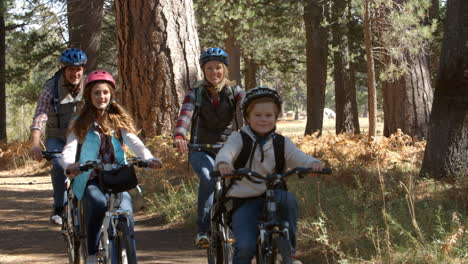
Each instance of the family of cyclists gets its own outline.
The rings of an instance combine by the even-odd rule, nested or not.
[[[150,162],[152,168],[162,168],[162,161],[153,156],[138,137],[132,118],[115,100],[116,84],[112,76],[104,71],[93,71],[83,80],[87,58],[83,50],[68,48],[60,56],[61,69],[46,82],[38,101],[31,128],[31,155],[37,161],[42,160],[41,135],[45,130],[45,149],[51,152],[62,152],[61,156],[54,158],[51,173],[53,188],[53,211],[50,221],[61,225],[66,193],[66,178],[72,179],[72,190],[77,199],[81,201],[85,212],[88,247],[86,263],[97,263],[96,255],[99,241],[99,232],[106,210],[105,194],[96,178],[95,171],[80,172],[79,165],[87,161],[99,159],[105,165],[126,164],[125,145],[137,156]],[[282,99],[275,90],[265,87],[257,87],[246,92],[228,78],[228,54],[220,48],[210,48],[203,51],[199,61],[204,77],[187,90],[174,130],[174,144],[181,153],[188,153],[191,166],[199,178],[197,209],[197,233],[195,242],[198,247],[202,248],[209,243],[210,218],[209,214],[213,199],[214,182],[209,173],[215,170],[224,175],[232,174],[232,170],[245,167],[264,175],[274,172],[280,173],[286,169],[299,166],[319,171],[324,167],[322,162],[304,153],[289,139],[275,132],[282,105]],[[262,208],[266,187],[265,183],[254,183],[245,178],[231,183],[227,195],[233,202],[231,226],[235,241],[233,264],[249,264],[256,253],[257,220]],[[293,193],[278,189],[275,194],[280,204],[280,216],[290,223],[289,230],[293,255],[292,264],[302,264],[295,256],[297,213],[297,202]],[[132,213],[131,196],[125,191],[120,207]],[[239,120],[238,109],[242,111],[244,120]],[[208,146],[203,148],[191,147],[197,145]],[[223,148],[209,148],[216,145]],[[133,233],[133,221],[130,226]],[[245,126],[240,127],[245,120]]]

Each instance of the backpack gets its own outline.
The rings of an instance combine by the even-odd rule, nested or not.
[[[285,161],[285,137],[277,133],[274,133],[272,137],[273,137],[273,142],[275,161],[275,170],[277,174],[283,173],[284,169]],[[243,168],[245,167],[250,156],[252,151],[252,145],[253,141],[251,137],[244,131],[240,131],[242,138],[243,146],[234,164],[235,169]]]
[[[52,104],[54,108],[54,110],[57,114],[59,112],[58,91],[58,83],[62,72],[60,71],[62,70],[58,70],[53,76],[54,77],[50,78],[54,80],[54,85],[52,88]]]

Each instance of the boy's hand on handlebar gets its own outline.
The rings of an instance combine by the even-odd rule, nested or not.
[[[162,161],[156,158],[149,160],[150,164],[149,165],[150,168],[154,169],[158,169],[162,168]]]
[[[80,164],[79,162],[76,162],[67,167],[65,171],[66,171],[66,176],[69,178],[73,178],[77,176],[77,175],[81,173],[80,168],[79,170]]]
[[[188,146],[186,140],[183,138],[178,138],[174,140],[174,144],[175,144],[179,152],[183,153],[184,154],[188,152]]]
[[[310,169],[314,171],[322,171],[323,167],[324,169],[324,164],[320,161],[316,161],[311,164]],[[308,175],[315,176],[320,175],[317,173],[311,173]]]
[[[223,175],[227,175],[232,174],[233,169],[231,165],[227,163],[223,162],[222,162],[220,163],[219,163],[217,167],[218,167],[218,169],[222,176]]]

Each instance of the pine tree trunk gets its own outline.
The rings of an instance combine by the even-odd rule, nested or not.
[[[412,59],[408,57],[407,60],[409,64],[409,73],[394,81],[382,81],[383,95],[384,125],[384,136],[389,136],[394,133],[399,129],[406,134],[421,139],[427,137],[427,132],[430,114],[433,101],[433,94],[430,82],[430,77],[428,64],[426,55],[420,54]]]
[[[364,25],[364,31],[366,51],[367,67],[367,80],[368,88],[369,122],[369,137],[374,138],[376,137],[376,125],[377,103],[377,97],[375,79],[375,71],[373,50],[371,30],[370,13],[369,9],[370,7],[370,0],[365,0]]]
[[[142,137],[150,137],[156,135],[172,134],[180,106],[186,90],[197,79],[201,79],[201,73],[198,62],[199,52],[199,44],[195,24],[192,1],[166,1],[162,2],[153,0],[143,1],[133,1],[115,0],[120,94],[120,101],[133,117],[138,127],[142,129]]]
[[[0,142],[7,143],[7,133],[6,110],[6,80],[5,76],[6,70],[6,37],[5,18],[4,16],[6,7],[4,1],[0,0],[0,43]]]
[[[258,67],[254,60],[246,57],[244,57],[245,67],[245,90],[247,91],[257,86],[256,75]]]
[[[350,58],[348,32],[348,24],[346,20],[350,19],[345,12],[347,1],[345,0],[334,0],[332,7],[332,20],[336,22],[332,25],[333,44],[334,50],[333,54],[334,68],[335,98],[336,116],[336,134],[345,133],[352,133],[360,128],[354,128],[354,116],[357,116],[357,110],[355,94],[355,87],[350,85],[352,85],[350,67]]]
[[[328,13],[327,6],[323,3],[316,0],[306,0],[304,3],[304,19],[306,30],[306,46],[307,68],[307,119],[305,133],[307,135],[314,134],[317,130],[321,134],[323,126],[323,114],[325,102],[325,93],[327,74],[328,40],[328,30],[321,25],[324,18],[324,14]]]
[[[225,46],[227,54],[228,52],[229,58],[229,67],[228,65],[229,75],[230,79],[236,81],[237,85],[241,85],[241,73],[240,66],[241,50],[239,44],[238,44],[231,27],[227,26],[226,28],[226,32],[228,36],[228,37],[225,41]]]
[[[445,29],[440,62],[439,73],[434,95],[434,101],[430,118],[430,123],[427,143],[421,171],[422,176],[427,175],[434,178],[459,178],[468,177],[468,55],[468,50],[466,46],[468,42],[468,0],[448,0]]]
[[[97,69],[99,58],[99,51],[101,40],[101,27],[103,15],[103,10],[104,0],[89,0],[85,1],[67,0],[67,7],[69,31],[69,37],[70,47],[75,48],[80,48],[86,53],[88,60],[85,70],[88,73]]]

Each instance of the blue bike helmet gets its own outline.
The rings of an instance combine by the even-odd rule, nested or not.
[[[85,65],[87,61],[87,57],[86,55],[82,50],[74,48],[69,48],[62,52],[61,56],[60,57],[60,62],[64,67],[69,66],[83,66]]]
[[[200,61],[199,59],[200,65],[202,68],[206,62],[207,63],[208,61],[215,60],[220,61],[226,65],[227,67],[228,63],[228,55],[223,49],[217,48],[207,48],[200,56]]]
[[[277,92],[277,91],[264,86],[260,86],[247,91],[241,105],[241,108],[243,112],[244,117],[247,118],[247,110],[250,104],[255,100],[260,98],[267,97],[271,98],[277,106],[280,111],[282,106],[282,102],[281,98]]]

